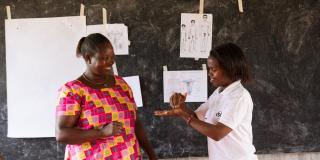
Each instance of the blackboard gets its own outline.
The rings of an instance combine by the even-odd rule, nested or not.
[[[205,13],[213,13],[213,46],[232,41],[242,47],[252,67],[255,80],[253,84],[247,86],[252,95],[254,103],[253,124],[254,143],[258,153],[299,152],[320,151],[320,84],[320,60],[319,56],[320,44],[320,1],[314,0],[294,1],[290,0],[278,1],[263,0],[257,1],[244,1],[244,13],[239,13],[236,0],[224,1],[218,1],[206,0],[204,8]],[[196,156],[207,156],[206,138],[187,126],[183,121],[172,118],[159,118],[152,115],[153,111],[168,106],[163,101],[162,66],[167,65],[169,70],[199,70],[206,59],[197,60],[184,58],[179,58],[180,18],[180,13],[199,13],[199,1],[181,0],[167,0],[163,1],[147,0],[118,0],[96,1],[32,0],[13,1],[3,0],[0,3],[1,18],[0,33],[0,149],[0,154],[9,160],[28,160],[43,159],[50,160],[63,159],[64,153],[64,145],[56,143],[55,138],[27,139],[14,139],[6,137],[7,131],[6,70],[4,20],[6,16],[5,5],[11,5],[12,18],[29,18],[75,16],[79,15],[80,3],[84,3],[86,7],[87,24],[98,24],[102,23],[101,7],[108,8],[108,23],[125,23],[129,29],[129,38],[131,42],[129,56],[120,56],[116,58],[119,74],[123,76],[140,75],[144,107],[139,109],[139,116],[142,120],[150,140],[158,156],[162,158]],[[188,103],[194,110],[201,103]],[[210,94],[215,88],[208,88]]]

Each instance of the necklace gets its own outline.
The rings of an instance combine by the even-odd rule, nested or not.
[[[109,85],[105,82],[99,82],[101,83],[93,81],[88,78],[85,74],[84,72],[82,75],[84,79],[92,84],[99,85],[103,85],[101,86],[108,87]]]

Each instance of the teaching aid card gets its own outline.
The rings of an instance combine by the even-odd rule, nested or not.
[[[205,70],[201,70],[199,71],[164,71],[163,74],[164,96],[164,102],[169,102],[169,100],[172,94],[176,92],[177,93],[187,93],[186,103],[187,102],[203,102],[207,100],[207,71]]]
[[[212,45],[212,14],[200,14],[182,13],[181,16],[181,23],[180,30],[181,28],[180,41],[180,57],[195,58],[207,58],[209,55]]]

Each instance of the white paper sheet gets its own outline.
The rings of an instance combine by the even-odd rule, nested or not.
[[[164,98],[164,102],[169,102],[169,100],[171,96],[174,92],[179,93],[187,93],[186,103],[187,102],[203,102],[207,100],[207,71],[205,70],[200,70],[198,71],[192,70],[188,71],[164,71],[163,74]]]
[[[118,55],[127,55],[129,54],[128,39],[128,27],[123,24],[111,24],[103,25],[105,24],[101,24],[97,25],[88,25],[87,28],[87,33],[88,35],[92,33],[100,33],[106,36],[111,42],[113,46],[115,54]]]
[[[207,58],[209,55],[212,45],[212,14],[200,14],[182,13],[181,16],[181,23],[180,30],[181,28],[180,41],[180,57],[199,58]]]
[[[58,92],[59,87],[67,81],[77,78],[85,69],[85,64],[81,58],[76,58],[76,47],[78,42],[81,37],[85,36],[86,32],[86,21],[84,16],[78,16],[74,17],[39,18],[27,19],[14,19],[5,21],[6,51],[7,94],[8,104],[8,137],[55,137],[55,116]]]
[[[106,36],[107,36],[107,31],[106,33],[107,29],[106,31],[106,25],[102,24],[98,24],[100,25],[87,25],[87,29],[86,31],[87,35],[94,33],[100,33]]]
[[[139,76],[132,76],[130,77],[123,77],[124,79],[130,87],[133,93],[133,94],[137,107],[143,107],[143,103],[142,98],[141,89],[140,85]]]

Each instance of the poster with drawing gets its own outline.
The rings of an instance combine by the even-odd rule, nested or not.
[[[212,45],[212,14],[200,14],[182,13],[181,16],[181,23],[180,30],[181,28],[180,41],[180,57],[193,58],[207,58],[211,49]]]
[[[181,93],[187,93],[186,103],[187,102],[203,102],[207,100],[207,71],[205,70],[200,70],[198,71],[192,70],[188,71],[164,71],[163,74],[164,97],[164,102],[169,102],[170,97],[174,92]]]
[[[127,55],[129,54],[129,50],[128,45],[129,45],[128,34],[128,28],[126,25],[122,24],[111,24],[103,25],[105,24],[101,24],[97,25],[88,25],[87,28],[87,35],[91,34],[92,33],[100,33],[106,36],[111,42],[114,49],[115,54],[118,55]]]

